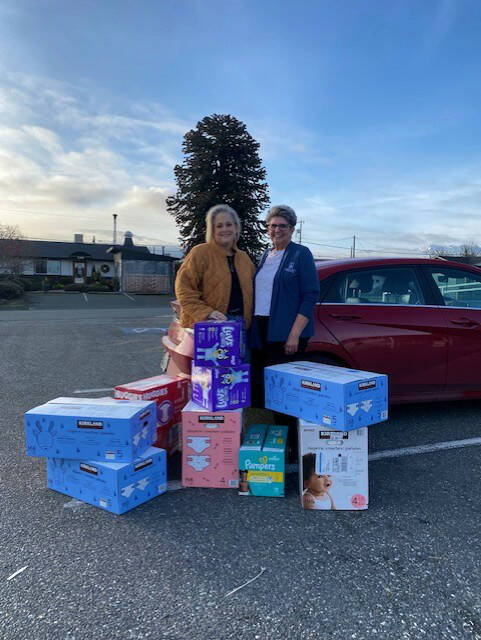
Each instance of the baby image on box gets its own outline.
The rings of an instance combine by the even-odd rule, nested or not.
[[[304,509],[312,509],[335,510],[336,508],[330,492],[333,483],[331,475],[318,473],[316,466],[316,453],[309,453],[302,456],[303,491],[302,498],[302,505]]]

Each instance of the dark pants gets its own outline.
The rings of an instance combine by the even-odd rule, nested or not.
[[[258,324],[262,347],[259,349],[252,349],[251,354],[251,405],[254,407],[265,408],[264,373],[264,368],[273,365],[303,360],[308,341],[308,338],[300,338],[298,351],[292,355],[287,355],[284,350],[284,342],[268,342],[267,338],[268,324],[269,318],[264,316],[257,316],[256,320]],[[289,428],[289,444],[292,451],[297,451],[297,418],[281,413],[274,412],[274,417],[277,425],[287,425]]]

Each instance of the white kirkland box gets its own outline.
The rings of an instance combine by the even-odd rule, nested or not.
[[[362,510],[368,508],[368,427],[345,431],[334,430],[300,419],[298,423],[299,449],[299,478],[301,501],[303,509],[328,510]]]

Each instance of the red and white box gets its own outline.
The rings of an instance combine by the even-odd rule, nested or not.
[[[238,463],[242,423],[242,410],[209,412],[190,401],[182,411],[182,483],[184,487],[238,488],[239,478],[239,467]]]
[[[189,397],[189,381],[184,378],[172,377],[165,374],[161,374],[153,377],[115,386],[114,397],[118,399],[145,400],[155,401],[157,406],[157,431],[154,446],[164,448],[169,456],[178,449],[179,441],[179,427],[181,420],[181,412]]]

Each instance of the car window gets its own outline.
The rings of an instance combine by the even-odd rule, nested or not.
[[[429,268],[431,275],[443,299],[446,306],[477,308],[481,308],[481,277],[473,273],[460,269]]]
[[[340,274],[331,287],[323,301],[325,303],[366,304],[378,304],[421,305],[425,303],[423,294],[414,270],[408,267],[379,269],[352,271]]]

